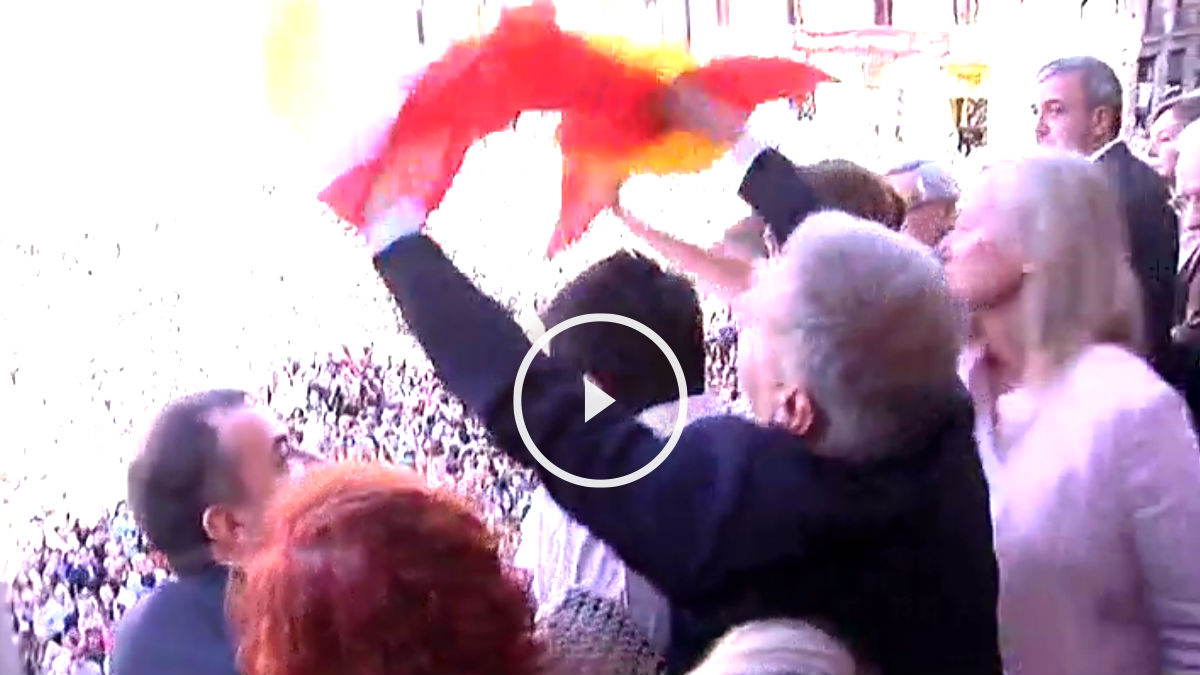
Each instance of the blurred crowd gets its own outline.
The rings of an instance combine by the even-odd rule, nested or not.
[[[162,557],[149,551],[124,501],[97,520],[83,520],[66,512],[33,523],[40,536],[34,541],[21,542],[16,565],[8,579],[14,630],[18,644],[18,654],[25,672],[49,675],[70,675],[107,672],[113,641],[113,629],[127,611],[169,576]]]
[[[369,461],[403,465],[416,471],[432,488],[447,488],[463,496],[498,538],[506,558],[515,551],[520,522],[528,507],[536,479],[492,446],[483,425],[444,387],[420,352],[403,361],[376,355],[373,348],[344,348],[303,359],[289,359],[273,373],[259,394],[286,423],[295,443],[308,455],[331,461]],[[149,548],[123,500],[93,522],[60,510],[34,522],[33,537],[19,543],[9,595],[20,656],[27,673],[50,675],[107,674],[114,627],[128,609],[169,575],[164,559]],[[728,403],[738,398],[735,364],[736,341],[730,329],[731,315],[719,305],[709,312],[706,333],[709,385]]]
[[[765,144],[745,163],[739,195],[754,209],[707,248],[650,225],[613,195],[613,215],[656,259],[604,243],[604,260],[567,259],[543,280],[512,290],[487,273],[482,257],[512,262],[486,245],[393,245],[374,262],[412,326],[401,327],[427,350],[346,347],[284,362],[256,390],[196,388],[163,406],[127,467],[129,500],[95,517],[51,509],[19,544],[7,577],[21,668],[32,675],[257,674],[296,672],[693,675],[905,673],[1200,672],[1200,456],[1195,421],[1200,363],[1200,107],[1178,100],[1151,116],[1150,167],[1120,138],[1121,86],[1108,65],[1084,56],[1052,62],[1040,71],[1036,140],[1050,152],[993,162],[962,199],[949,170],[918,160],[879,173],[841,158],[802,164]],[[660,454],[677,402],[676,378],[645,343],[595,326],[549,345],[554,365],[532,369],[526,421],[517,424],[507,400],[524,322],[519,315],[535,305],[543,322],[600,312],[626,315],[653,327],[683,361],[688,425],[672,458]],[[583,489],[531,460],[525,437],[577,475],[613,476],[658,461],[649,480],[607,491]],[[714,139],[753,139],[753,118],[725,119],[719,105],[696,106]],[[580,423],[579,379],[583,374],[624,404]],[[716,289],[717,300],[702,303],[696,288]],[[258,264],[249,254],[229,267]]]

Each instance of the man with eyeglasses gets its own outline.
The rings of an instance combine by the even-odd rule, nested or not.
[[[1179,269],[1177,288],[1177,322],[1172,332],[1179,372],[1179,384],[1195,419],[1200,419],[1200,121],[1194,121],[1184,128],[1174,143],[1178,154],[1175,170],[1175,204],[1180,213],[1181,231]]]
[[[1200,122],[1193,122],[1185,128],[1176,141],[1178,156],[1175,175],[1176,185],[1175,205],[1181,215],[1181,235],[1178,290],[1180,294],[1179,311],[1180,320],[1173,330],[1174,341],[1200,347]]]
[[[1200,117],[1200,92],[1191,92],[1166,99],[1154,112],[1149,119],[1149,141],[1148,153],[1152,166],[1169,182],[1174,181],[1179,151],[1177,146],[1178,138],[1184,128]]]

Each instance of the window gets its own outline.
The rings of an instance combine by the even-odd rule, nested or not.
[[[416,8],[416,24],[418,41],[421,46],[425,45],[425,32],[423,6],[423,2]]]
[[[979,4],[978,0],[952,0],[952,6],[955,25],[967,25],[975,23],[978,18]]]
[[[730,0],[716,0],[717,16],[717,23],[721,26],[729,26]]]
[[[888,26],[892,25],[892,18],[893,0],[874,0],[874,21],[875,25]]]
[[[1137,64],[1137,82],[1150,82],[1153,78],[1153,73],[1156,56],[1153,55],[1139,58]]]
[[[1163,14],[1163,5],[1160,0],[1145,0],[1146,4],[1145,13],[1145,33],[1148,35],[1162,35],[1165,31],[1165,20]]]
[[[1168,56],[1168,63],[1167,84],[1173,86],[1182,85],[1183,81],[1185,49],[1173,49]]]

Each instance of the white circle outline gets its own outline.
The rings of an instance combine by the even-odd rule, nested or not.
[[[646,325],[627,317],[609,313],[593,313],[580,315],[564,321],[545,332],[534,341],[519,367],[514,384],[513,395],[513,407],[517,431],[536,462],[552,474],[565,481],[578,486],[592,488],[611,488],[630,484],[646,476],[664,462],[676,445],[687,422],[687,387],[681,364],[676,356],[661,337]],[[570,473],[551,462],[543,455],[531,438],[523,417],[522,397],[525,378],[534,359],[548,344],[553,337],[571,328],[592,322],[607,322],[634,329],[652,341],[665,355],[675,376],[679,394],[679,403],[674,427],[662,450],[649,463],[637,470],[623,476],[604,479],[587,478]]]

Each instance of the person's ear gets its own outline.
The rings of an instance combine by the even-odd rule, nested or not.
[[[216,542],[229,542],[236,538],[241,527],[240,523],[230,510],[222,506],[208,506],[202,514],[202,528],[210,540]]]
[[[1097,137],[1106,138],[1118,131],[1120,127],[1120,120],[1117,119],[1115,111],[1109,107],[1099,107],[1094,110],[1092,116],[1092,131]]]
[[[783,389],[777,406],[775,423],[794,435],[801,437],[806,436],[814,429],[816,417],[816,407],[810,396],[802,389],[794,386]]]

